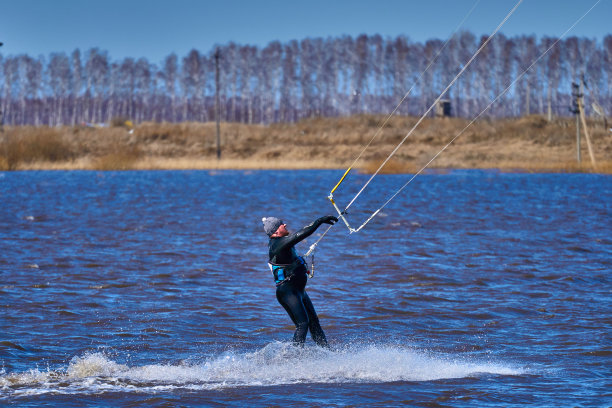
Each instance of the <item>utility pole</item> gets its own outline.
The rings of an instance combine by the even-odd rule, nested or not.
[[[220,138],[220,95],[219,85],[220,81],[219,64],[220,53],[218,47],[214,55],[215,59],[216,75],[215,74],[216,89],[216,101],[215,105],[216,125],[216,131],[217,153],[217,157],[218,161],[221,157]]]
[[[581,162],[580,145],[580,120],[584,128],[585,137],[591,161],[594,168],[596,167],[596,162],[592,146],[590,140],[590,138],[584,110],[583,93],[583,85],[586,86],[586,82],[583,74],[578,83],[572,83],[572,96],[574,99],[573,105],[570,109],[576,116],[576,130],[577,134],[576,138],[577,152],[577,160],[579,164]]]
[[[595,169],[596,163],[593,150],[590,139],[589,132],[586,120],[585,112],[584,107],[584,102],[582,98],[580,98],[579,103],[579,110],[580,118],[583,124],[586,142],[592,165]],[[583,72],[581,79],[581,86],[584,85],[584,87],[588,89],[585,78]],[[581,91],[582,94],[582,88]]]
[[[580,145],[580,114],[582,93],[581,88],[582,83],[578,84],[572,81],[572,91],[573,105],[569,108],[571,112],[576,115],[576,136],[577,156],[577,160],[579,164],[581,162]]]

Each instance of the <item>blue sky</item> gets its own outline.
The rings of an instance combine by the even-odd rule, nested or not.
[[[207,53],[217,44],[236,43],[263,46],[274,40],[284,42],[294,39],[347,35],[376,34],[394,37],[403,33],[415,42],[434,38],[447,39],[476,4],[473,11],[461,27],[479,35],[491,33],[518,0],[254,0],[250,1],[222,0],[0,0],[0,42],[5,42],[0,52],[5,55],[27,54],[48,56],[52,52],[71,52],[78,47],[82,52],[94,47],[108,51],[112,60],[128,57],[144,57],[155,64],[174,51],[181,58],[194,48]],[[560,36],[598,0],[525,0],[501,31],[507,35]],[[599,4],[568,34],[600,39],[612,32],[612,0],[600,0]]]

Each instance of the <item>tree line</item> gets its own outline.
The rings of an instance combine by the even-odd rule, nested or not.
[[[0,118],[6,125],[73,125],[81,123],[108,123],[115,118],[126,118],[138,123],[145,121],[209,121],[215,119],[216,69],[218,61],[220,113],[221,121],[262,124],[297,121],[304,118],[319,116],[341,116],[364,113],[389,114],[411,89],[396,113],[404,115],[422,115],[487,38],[463,30],[447,42],[435,38],[424,42],[414,42],[405,36],[383,38],[379,35],[346,36],[330,38],[309,38],[282,43],[275,40],[263,47],[230,43],[216,47],[205,53],[194,49],[181,59],[174,53],[157,65],[144,58],[136,59],[111,60],[107,51],[96,48],[36,57],[25,55],[7,56],[0,54]],[[535,113],[568,116],[572,105],[572,83],[585,79],[585,94],[609,113],[612,106],[612,34],[599,41],[590,38],[569,37],[558,42],[539,62],[529,69],[531,63],[558,39],[553,37],[517,36],[510,38],[498,33],[443,98],[451,102],[453,116],[471,118],[477,115],[519,75],[526,70],[526,74],[486,112],[491,117],[509,117]]]

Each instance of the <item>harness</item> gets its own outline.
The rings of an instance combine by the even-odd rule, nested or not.
[[[268,265],[274,277],[275,282],[277,287],[281,284],[290,280],[294,275],[297,268],[301,265],[307,268],[307,264],[303,257],[296,255],[295,260],[290,264],[276,264],[269,261]]]

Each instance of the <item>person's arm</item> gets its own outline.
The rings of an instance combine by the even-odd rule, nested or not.
[[[299,242],[303,240],[314,233],[318,227],[324,223],[332,225],[339,220],[335,216],[330,215],[319,218],[309,225],[294,233],[286,237],[282,238],[282,242],[278,249],[280,250],[289,246],[293,246]]]

